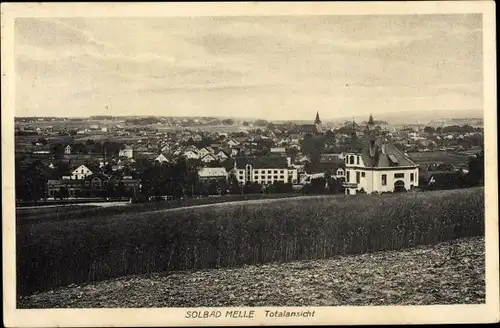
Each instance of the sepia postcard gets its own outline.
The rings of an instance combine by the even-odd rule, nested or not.
[[[405,1],[397,2],[45,3],[1,3],[2,83],[2,213],[4,326],[12,327],[231,326],[493,323],[500,318],[499,287],[496,63],[495,6],[493,1]]]

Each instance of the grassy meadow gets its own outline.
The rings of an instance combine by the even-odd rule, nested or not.
[[[212,197],[180,199],[148,203],[126,204],[126,206],[115,206],[103,207],[92,205],[80,205],[68,204],[63,206],[51,207],[25,208],[20,207],[16,209],[16,217],[18,225],[47,221],[63,221],[79,219],[95,219],[106,218],[118,214],[123,214],[144,213],[154,211],[176,208],[238,201],[268,199],[295,197],[301,196],[301,194],[291,194],[256,194],[226,195],[219,197]]]
[[[27,221],[17,226],[17,285],[19,296],[75,283],[91,282],[133,274],[226,267],[298,260],[321,259],[339,255],[357,254],[387,250],[396,250],[422,244],[433,244],[458,238],[484,235],[484,187],[455,190],[397,194],[312,197],[300,199],[281,199],[240,203],[215,204],[211,206],[141,212],[122,212],[95,219],[91,217],[60,221]]]

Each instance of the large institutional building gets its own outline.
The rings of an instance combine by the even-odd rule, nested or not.
[[[277,156],[265,156],[261,157],[244,157],[236,158],[234,168],[232,172],[236,177],[239,183],[243,183],[243,184],[255,182],[264,185],[271,184],[275,182],[292,183],[298,183],[298,174],[297,169],[293,168],[287,157]]]

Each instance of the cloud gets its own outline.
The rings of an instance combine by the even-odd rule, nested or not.
[[[409,15],[405,16],[320,16],[149,18],[91,18],[21,19],[16,22],[16,58],[18,115],[27,115],[41,110],[48,115],[65,115],[69,113],[99,111],[106,106],[117,112],[135,112],[162,113],[166,101],[173,112],[198,113],[202,115],[247,115],[251,113],[267,116],[309,117],[311,111],[319,110],[333,116],[340,115],[331,108],[362,112],[372,110],[390,111],[399,108],[434,108],[445,103],[452,108],[462,108],[464,103],[474,107],[482,107],[482,47],[481,20],[479,15]]]

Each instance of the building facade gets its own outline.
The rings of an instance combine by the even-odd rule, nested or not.
[[[264,185],[272,184],[276,182],[291,183],[297,183],[298,179],[298,174],[297,169],[292,167],[289,160],[285,157],[271,156],[264,156],[260,157],[243,157],[235,159],[235,165],[232,171],[239,183],[245,184],[255,182]]]
[[[119,157],[133,158],[133,147],[131,146],[127,146],[123,149],[119,150]]]
[[[346,153],[344,158],[345,166],[345,181],[344,186],[347,194],[355,194],[363,191],[367,193],[380,192],[394,192],[410,190],[418,186],[419,174],[418,166],[408,157],[385,139],[381,138],[369,140],[369,144],[359,152]]]
[[[71,172],[72,179],[81,180],[93,174],[92,170],[90,169],[85,165],[81,165],[79,166]]]

